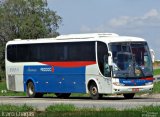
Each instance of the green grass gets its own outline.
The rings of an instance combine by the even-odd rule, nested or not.
[[[4,104],[0,105],[0,112],[5,111],[12,112],[12,111],[16,112],[20,112],[31,111],[35,111],[35,109],[31,106],[27,106],[26,104],[21,106],[17,106],[8,104],[9,105],[2,105]]]
[[[151,116],[158,117],[158,116],[160,113],[160,106],[145,106],[137,108],[127,109],[122,110],[118,110],[114,108],[93,108],[95,107],[89,108],[85,108],[75,107],[74,105],[68,104],[60,104],[52,105],[48,107],[47,107],[45,111],[38,111],[38,110],[33,108],[32,106],[27,106],[26,104],[21,106],[9,105],[0,105],[0,115],[3,111],[4,112],[6,116],[8,112],[9,113],[13,115],[14,114],[16,114],[16,112],[29,112],[36,117],[72,117],[108,117],[112,116],[113,117],[142,117],[142,115],[149,116]]]
[[[5,72],[1,70],[1,67],[0,70],[0,81],[4,80],[5,76]]]
[[[154,75],[160,75],[160,69],[156,69],[153,71]]]
[[[138,108],[130,109],[126,109],[123,111],[135,111],[144,112],[142,111],[149,112],[160,112],[160,106],[156,106],[150,105],[152,106],[145,106]]]
[[[158,117],[158,116],[160,113],[160,106],[145,106],[143,107],[130,109],[118,110],[114,108],[93,108],[95,107],[89,108],[79,108],[69,104],[70,105],[58,104],[56,105],[52,105],[47,108],[46,107],[46,112],[41,115],[46,116],[53,116],[54,113],[54,117],[59,117],[59,116],[63,117],[67,116],[72,117],[105,117],[111,117],[109,116],[116,117],[127,117],[125,116],[132,117],[142,117],[142,115],[151,116],[153,116]]]
[[[24,96],[27,95],[23,92],[22,92],[8,91],[6,86],[6,82],[5,81],[1,81],[3,82],[0,82],[0,96]]]
[[[59,112],[66,111],[64,112],[69,111],[76,111],[76,109],[74,105],[68,104],[69,105],[61,104],[56,104],[58,105],[54,105],[50,106],[47,108],[46,109],[47,112]]]
[[[89,97],[89,94],[76,93],[72,93],[71,96],[72,97]]]
[[[48,112],[73,112],[71,111],[75,112],[79,111],[80,112],[87,112],[94,111],[92,112],[97,111],[116,111],[116,109],[112,108],[99,108],[101,109],[97,108],[93,108],[95,107],[89,108],[84,107],[82,108],[78,108],[71,104],[57,104],[53,105],[52,105],[48,107],[47,107],[45,111]]]
[[[153,90],[153,94],[160,93],[160,82],[155,82],[154,85]]]
[[[74,112],[78,111],[83,112],[88,111],[86,112],[90,111],[94,111],[98,112],[99,111],[108,112],[113,111],[111,112],[117,111],[115,112],[120,111],[130,111],[128,112],[132,111],[136,111],[143,112],[141,111],[153,112],[151,111],[156,112],[160,112],[160,106],[152,106],[154,105],[149,106],[145,106],[137,108],[127,109],[122,110],[118,110],[114,108],[95,108],[93,107],[89,108],[83,107],[85,108],[75,107],[74,105],[70,104],[54,104],[56,105],[52,105],[48,107],[47,107],[45,111],[48,112],[59,112],[66,111],[64,112],[69,111],[74,111]]]

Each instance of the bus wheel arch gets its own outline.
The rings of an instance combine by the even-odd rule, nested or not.
[[[39,93],[38,91],[38,94],[35,90],[35,86],[36,87],[34,82],[32,81],[34,80],[29,79],[26,84],[27,90],[26,88],[27,96],[31,98],[36,98],[43,97],[43,93]]]
[[[88,90],[92,99],[96,100],[102,98],[103,95],[101,94],[99,94],[99,89],[97,84],[94,80],[90,80],[88,83],[87,88],[88,86]]]

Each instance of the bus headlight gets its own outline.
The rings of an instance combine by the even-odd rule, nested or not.
[[[112,83],[117,86],[125,86],[125,84],[117,82]]]

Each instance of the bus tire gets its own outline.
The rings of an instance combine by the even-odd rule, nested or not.
[[[72,94],[70,93],[55,93],[55,95],[59,98],[65,98],[63,99],[70,98],[68,97]]]
[[[93,82],[89,85],[89,90],[91,98],[95,100],[102,98],[103,95],[98,93],[98,89],[96,84],[97,83]]]
[[[127,94],[123,94],[124,98],[127,99],[133,99],[135,94],[136,93],[129,93]]]
[[[35,87],[33,82],[31,81],[30,80],[27,84],[27,96],[31,98],[38,98],[43,97],[43,93],[36,93],[35,91]]]

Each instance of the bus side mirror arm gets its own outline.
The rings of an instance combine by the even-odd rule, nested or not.
[[[112,65],[111,67],[108,63],[108,58],[109,56],[108,55],[104,55],[104,76],[106,77],[110,77],[111,75]]]
[[[108,56],[111,56],[111,54],[112,53],[108,52]]]

